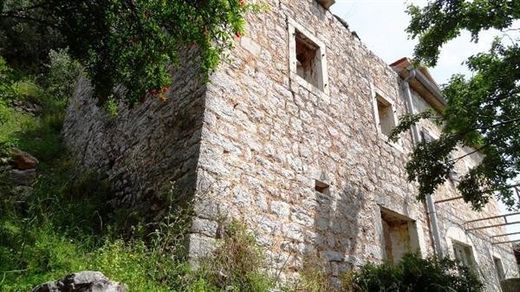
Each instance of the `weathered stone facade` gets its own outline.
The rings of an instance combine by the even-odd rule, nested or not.
[[[369,50],[333,15],[314,0],[288,1],[268,0],[268,11],[248,16],[247,35],[238,40],[230,61],[221,65],[206,85],[197,83],[191,66],[187,64],[174,74],[174,88],[168,101],[149,100],[130,109],[121,108],[119,115],[112,119],[96,107],[89,97],[90,93],[78,91],[71,104],[64,131],[67,144],[86,166],[105,171],[120,192],[120,201],[130,205],[149,202],[143,206],[154,207],[153,200],[148,197],[157,195],[164,184],[173,181],[184,189],[183,193],[200,195],[190,237],[190,253],[195,257],[207,251],[215,237],[220,219],[225,216],[241,219],[254,231],[267,252],[273,268],[279,270],[289,279],[297,276],[306,255],[315,256],[325,262],[332,279],[337,281],[341,272],[369,261],[382,261],[391,251],[396,257],[407,249],[418,249],[424,255],[433,253],[430,223],[425,204],[415,201],[416,187],[407,181],[404,167],[413,145],[412,133],[403,134],[399,143],[390,144],[377,122],[387,117],[378,116],[378,97],[393,113],[393,119],[407,112],[405,82],[398,73]],[[510,245],[491,245],[489,235],[503,233],[501,227],[466,233],[464,221],[500,214],[496,204],[492,202],[480,213],[474,212],[459,199],[437,205],[443,253],[453,254],[454,242],[470,246],[488,291],[496,291],[499,282],[492,257],[501,259],[507,278],[519,275]],[[315,85],[308,84],[299,74],[296,32],[303,34],[319,55],[319,79]],[[431,106],[430,102],[412,88],[413,105],[417,111]],[[438,191],[435,200],[457,196],[454,186],[450,181]],[[470,155],[460,163],[460,172],[474,164],[479,155]],[[434,137],[438,131],[432,123],[420,125]],[[392,236],[394,230],[409,232],[405,241]],[[388,249],[389,241],[395,249]]]
[[[105,173],[112,184],[116,193],[113,204],[119,207],[130,207],[153,212],[145,212],[150,216],[160,218],[171,186],[170,182],[175,182],[176,192],[180,198],[192,196],[195,190],[196,170],[199,155],[200,141],[206,86],[198,77],[196,58],[185,57],[186,62],[172,75],[172,91],[176,97],[162,102],[157,99],[148,99],[144,103],[131,107],[119,106],[116,116],[112,116],[105,110],[96,105],[96,99],[92,97],[92,88],[85,78],[78,80],[74,97],[70,102],[63,129],[64,139],[68,147],[85,168]],[[191,52],[186,55],[191,56],[197,52]]]

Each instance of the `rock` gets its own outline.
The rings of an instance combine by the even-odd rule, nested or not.
[[[111,281],[100,272],[96,271],[84,271],[76,273],[68,275],[64,278],[56,281],[52,281],[35,287],[32,291],[35,292],[58,292],[62,291],[73,292],[125,292],[128,290],[126,285]]]
[[[14,101],[13,104],[14,108],[18,111],[24,112],[34,116],[38,114],[42,111],[42,107],[39,105],[33,102],[23,101]]]
[[[22,151],[18,149],[13,150],[13,151],[11,155],[11,159],[13,167],[20,170],[35,169],[39,162],[37,159],[30,154],[26,152]]]
[[[33,184],[37,177],[37,173],[35,169],[28,169],[24,170],[16,169],[11,169],[9,172],[11,181],[14,185],[23,186],[30,186]]]

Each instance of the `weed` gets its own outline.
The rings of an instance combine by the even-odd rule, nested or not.
[[[211,255],[201,261],[201,265],[199,273],[205,276],[199,278],[198,284],[202,285],[199,279],[206,279],[205,285],[212,287],[216,290],[237,291],[267,291],[274,286],[274,282],[272,278],[268,276],[265,271],[266,268],[262,251],[257,243],[253,234],[249,232],[245,226],[237,221],[233,221],[224,228],[222,238]]]

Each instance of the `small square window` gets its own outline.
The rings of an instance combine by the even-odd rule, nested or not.
[[[394,109],[392,104],[387,100],[380,95],[376,93],[376,105],[378,122],[378,126],[381,133],[387,136],[391,134],[392,129],[396,126]]]
[[[312,31],[288,18],[289,46],[289,58],[291,86],[300,86],[306,89],[316,95],[321,96],[326,100],[329,93],[326,55],[326,49],[325,45]]]
[[[296,30],[295,40],[296,42],[296,52],[297,74],[309,83],[318,88],[322,89],[320,80],[322,79],[321,72],[321,58],[319,57],[320,51],[319,46],[306,37],[304,34]]]

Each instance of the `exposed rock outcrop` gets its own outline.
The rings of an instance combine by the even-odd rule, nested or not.
[[[23,170],[15,169],[11,169],[9,172],[10,175],[10,179],[13,184],[17,186],[32,186],[37,177],[37,173],[35,169],[29,169]]]
[[[33,292],[57,292],[61,291],[74,292],[127,292],[127,287],[123,284],[111,281],[100,272],[94,271],[81,271],[83,272],[74,273],[66,276],[62,279],[55,281],[53,281],[40,285],[33,289]]]

